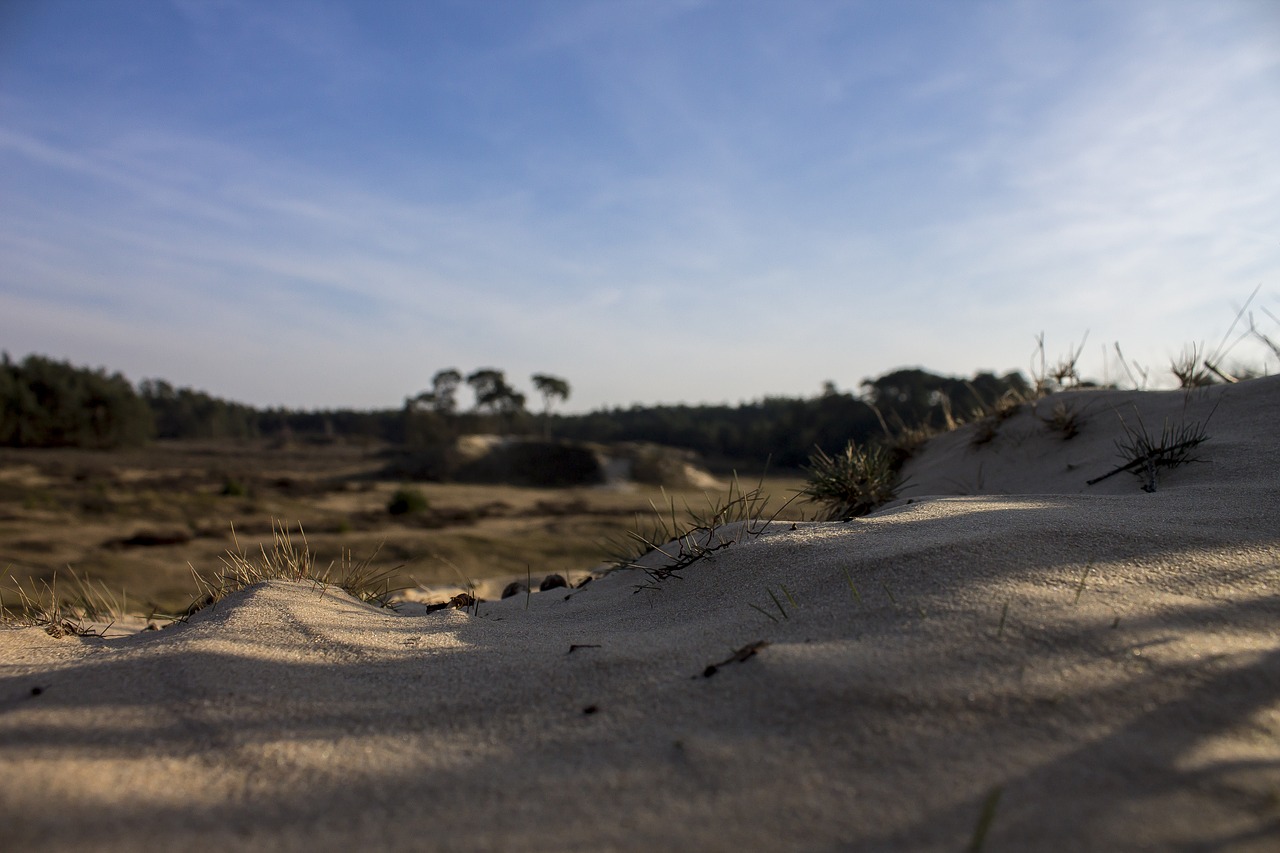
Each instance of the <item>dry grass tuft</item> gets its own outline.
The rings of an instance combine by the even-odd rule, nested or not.
[[[1139,415],[1137,428],[1131,427],[1122,420],[1126,437],[1116,443],[1117,449],[1132,467],[1133,472],[1143,480],[1142,489],[1148,492],[1155,492],[1157,487],[1157,472],[1159,468],[1173,468],[1192,460],[1194,448],[1207,440],[1206,422],[1181,424],[1175,427],[1166,421],[1158,438],[1151,435]]]
[[[1032,360],[1032,372],[1034,384],[1033,392],[1035,400],[1060,390],[1079,387],[1083,381],[1078,369],[1078,363],[1088,337],[1087,331],[1079,345],[1050,366],[1046,354],[1043,332],[1037,336],[1037,348]]]
[[[745,491],[735,474],[725,497],[713,498],[707,494],[707,509],[695,509],[686,504],[682,513],[677,511],[673,498],[668,498],[663,509],[651,503],[653,514],[646,522],[638,517],[636,527],[621,541],[616,540],[606,545],[611,555],[609,563],[613,569],[641,569],[653,581],[661,581],[678,575],[679,571],[713,553],[762,532],[791,502],[786,502],[767,519],[763,518],[769,499],[763,492],[763,479],[752,489]],[[641,558],[656,552],[665,558],[664,564],[656,566],[640,562]]]
[[[1059,434],[1064,441],[1072,438],[1079,434],[1082,424],[1081,415],[1075,408],[1059,400],[1053,407],[1048,416],[1038,416],[1043,423],[1051,430]]]
[[[878,449],[887,456],[892,467],[896,470],[915,455],[930,439],[939,434],[939,430],[927,424],[909,426],[900,423],[898,428],[887,434],[886,438],[879,443]]]
[[[879,446],[868,448],[858,446],[850,441],[843,452],[833,458],[820,449],[810,458],[808,483],[800,492],[800,497],[824,507],[827,520],[842,520],[864,515],[895,498],[900,485],[893,452]]]
[[[1208,438],[1207,425],[1217,406],[1205,420],[1198,422],[1183,422],[1175,426],[1166,420],[1158,436],[1151,435],[1140,415],[1135,412],[1137,427],[1132,427],[1121,417],[1121,424],[1126,437],[1116,441],[1116,448],[1126,463],[1099,477],[1087,481],[1087,485],[1093,485],[1121,472],[1130,471],[1142,480],[1142,490],[1151,493],[1157,491],[1157,473],[1160,468],[1174,468],[1196,459],[1193,451]]]
[[[1179,382],[1179,387],[1183,389],[1189,389],[1207,386],[1214,383],[1213,375],[1208,368],[1202,366],[1202,362],[1209,364],[1209,360],[1203,357],[1199,345],[1191,344],[1183,349],[1179,356],[1171,360],[1170,371]]]
[[[69,596],[60,591],[56,573],[50,582],[41,581],[31,594],[15,583],[12,588],[18,598],[17,615],[3,617],[7,621],[17,625],[42,627],[51,636],[58,638],[69,636],[102,636],[119,619],[125,615],[126,602],[123,596],[118,598],[103,584],[85,580],[72,571],[67,570],[72,579],[72,589]]]
[[[391,579],[399,568],[372,568],[372,562],[378,552],[378,548],[364,560],[355,561],[350,551],[342,550],[338,560],[320,569],[302,528],[298,525],[300,543],[296,543],[285,524],[272,520],[273,543],[271,548],[261,544],[257,554],[251,556],[243,550],[232,528],[234,546],[222,559],[222,568],[212,582],[203,580],[192,570],[203,593],[187,611],[187,615],[214,604],[229,594],[261,582],[279,580],[311,582],[318,587],[336,586],[358,599],[382,607],[390,607],[392,595],[401,590],[390,586]]]

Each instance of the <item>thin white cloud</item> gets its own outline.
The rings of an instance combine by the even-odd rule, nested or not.
[[[549,60],[576,66],[596,112],[582,128],[600,138],[541,136],[493,163],[503,180],[422,159],[388,144],[385,161],[349,171],[196,126],[180,128],[133,115],[89,140],[18,125],[0,132],[0,179],[10,201],[0,212],[0,295],[9,309],[0,323],[8,347],[69,353],[92,363],[118,351],[132,374],[155,375],[148,363],[190,371],[174,378],[259,402],[392,405],[442,366],[504,365],[515,375],[549,369],[573,380],[577,405],[655,400],[730,400],[815,391],[826,378],[844,385],[906,363],[953,371],[1022,367],[1041,329],[1064,350],[1090,327],[1092,347],[1116,339],[1152,363],[1187,339],[1212,337],[1231,320],[1227,303],[1280,269],[1280,176],[1268,165],[1280,134],[1276,52],[1267,37],[1215,12],[1180,9],[1182,20],[1095,6],[1096,24],[1056,6],[996,4],[939,32],[896,32],[862,56],[825,36],[852,20],[823,7],[736,25],[736,42],[715,46],[718,66],[689,51],[717,5],[604,6],[544,19],[528,42],[515,34],[472,69]],[[335,33],[332,19],[279,44],[318,57],[343,51],[363,35]],[[359,54],[342,61],[385,75],[388,63]],[[259,14],[232,5],[216,13],[244,24]],[[47,189],[73,186],[75,205]],[[246,390],[228,388],[227,363]],[[936,57],[911,50],[945,44]]]

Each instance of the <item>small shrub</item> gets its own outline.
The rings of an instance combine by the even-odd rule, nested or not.
[[[429,508],[429,502],[419,489],[404,487],[397,490],[393,495],[387,507],[388,511],[391,515],[399,516],[409,514],[413,514],[424,511]]]
[[[827,520],[840,520],[865,515],[895,498],[899,486],[897,473],[891,453],[880,447],[862,448],[850,442],[843,453],[833,458],[820,449],[810,457],[808,485],[800,491],[801,496],[810,502],[825,506]]]

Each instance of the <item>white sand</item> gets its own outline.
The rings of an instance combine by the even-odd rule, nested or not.
[[[11,850],[260,849],[622,850],[964,850],[990,793],[1000,792],[984,850],[1280,850],[1280,377],[1197,393],[1188,414],[1200,420],[1216,405],[1198,463],[1162,473],[1159,492],[1146,494],[1128,473],[1085,488],[1118,462],[1113,444],[1137,405],[1149,430],[1183,417],[1182,393],[1077,392],[1062,398],[1087,413],[1081,435],[1064,442],[1027,411],[1007,421],[991,443],[971,448],[972,427],[937,439],[908,467],[910,500],[849,524],[784,525],[716,553],[649,591],[640,572],[619,572],[585,586],[480,605],[479,612],[397,616],[307,586],[273,583],[247,590],[175,628],[114,640],[53,639],[38,629],[0,632],[0,844]],[[705,668],[760,640],[759,652],[704,677]]]

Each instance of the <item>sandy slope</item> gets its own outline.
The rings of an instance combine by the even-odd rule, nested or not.
[[[1280,378],[1197,393],[1075,392],[1064,399],[1085,414],[1081,433],[1066,442],[1027,410],[1002,424],[992,441],[972,447],[973,427],[936,439],[911,466],[908,498],[874,516],[843,524],[783,525],[721,551],[650,591],[639,573],[615,573],[572,593],[561,590],[424,616],[393,615],[305,586],[274,583],[245,591],[182,626],[114,641],[53,639],[36,629],[0,633],[0,819],[9,849],[330,848],[598,850],[605,849],[963,850],[990,794],[1000,792],[985,850],[1280,849]],[[1113,443],[1137,406],[1147,427],[1213,413],[1200,462],[1164,473],[1157,493],[1144,493],[1130,474],[1084,486],[1117,463]]]

